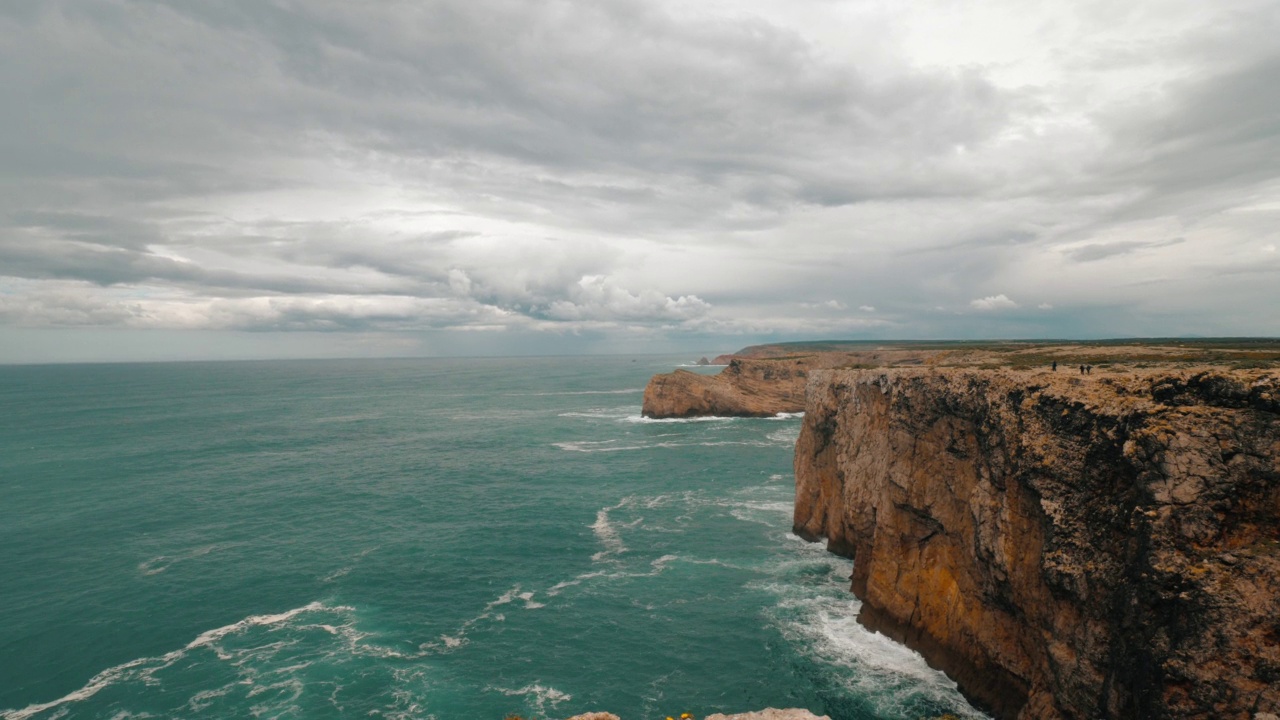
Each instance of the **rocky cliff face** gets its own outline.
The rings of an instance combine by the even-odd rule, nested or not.
[[[854,557],[853,591],[863,600],[862,621],[914,646],[959,681],[964,691],[1003,718],[1253,718],[1280,711],[1280,376],[1260,370],[1149,371],[1082,377],[1060,373],[970,369],[890,369],[886,370],[816,370],[810,379],[803,428],[796,449],[795,532],[811,540],[826,538],[832,551]]]
[[[654,376],[647,385],[643,399],[642,416],[656,418],[681,418],[698,416],[763,417],[773,416],[781,412],[797,412],[803,409],[805,385],[809,371],[814,367],[815,358],[767,359],[730,359],[726,368],[717,375],[704,375],[683,370]]]

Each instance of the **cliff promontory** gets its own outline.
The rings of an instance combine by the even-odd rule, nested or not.
[[[829,549],[854,558],[853,591],[864,602],[860,620],[917,648],[1000,718],[1038,719],[1151,718],[1249,719],[1280,711],[1280,374],[1262,369],[1135,368],[1090,374],[1036,368],[938,367],[809,370],[804,424],[796,447],[795,532],[809,539],[827,538]]]
[[[653,376],[645,389],[641,415],[652,418],[684,418],[702,416],[742,417],[766,417],[803,410],[805,386],[810,372],[823,368],[872,366],[886,363],[918,366],[938,354],[934,351],[854,344],[855,349],[832,343],[796,343],[792,344],[751,346],[731,355],[718,356],[713,364],[726,366],[719,374],[709,375],[682,370]]]
[[[697,416],[766,417],[783,412],[798,412],[803,408],[805,385],[814,357],[781,359],[731,359],[724,370],[715,375],[706,375],[683,370],[654,376],[647,385],[643,396],[642,415],[651,418],[684,418]]]

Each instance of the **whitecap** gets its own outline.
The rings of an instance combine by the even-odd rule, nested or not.
[[[496,622],[501,622],[505,620],[505,616],[494,612],[495,608],[506,605],[517,599],[524,599],[528,608],[527,600],[522,593],[520,585],[516,585],[504,592],[497,598],[487,603],[481,613],[465,621],[451,634],[441,634],[438,641],[422,643],[419,647],[420,653],[439,652],[447,652],[463,646],[469,642],[467,635],[471,628],[482,621],[489,620]],[[531,598],[533,593],[527,593]]]
[[[311,422],[318,423],[334,423],[355,422],[378,419],[382,416],[378,414],[367,413],[369,414],[355,414],[313,418]]]
[[[540,715],[546,713],[546,707],[549,703],[553,708],[563,702],[571,700],[573,696],[555,688],[535,683],[519,689],[493,688],[507,696],[532,696],[532,703]]]
[[[25,720],[45,711],[89,699],[104,689],[119,682],[132,679],[149,680],[160,670],[170,667],[194,650],[213,646],[218,640],[256,626],[274,626],[288,621],[304,613],[323,612],[352,612],[353,608],[345,606],[328,607],[318,601],[277,614],[249,616],[235,623],[203,632],[182,648],[157,657],[142,657],[107,669],[94,676],[84,686],[50,702],[33,704],[21,709],[0,711],[0,717],[4,720]]]
[[[820,544],[804,543],[787,547],[793,554],[773,567],[771,574],[774,579],[756,586],[779,597],[772,619],[785,639],[805,654],[833,669],[831,676],[846,687],[852,695],[872,699],[878,714],[899,716],[921,698],[948,707],[950,712],[960,717],[978,719],[988,717],[969,706],[961,696],[955,683],[943,673],[930,667],[918,653],[880,634],[869,631],[857,621],[862,604],[846,590],[846,579],[853,568],[850,562],[827,553]],[[802,573],[818,581],[798,581],[794,573]],[[817,577],[812,574],[814,569],[822,571]]]
[[[770,433],[766,436],[770,441],[787,446],[794,446],[798,439],[800,431],[798,426],[794,426],[781,429]]]
[[[160,555],[138,564],[137,569],[144,575],[150,576],[162,573],[169,569],[174,564],[204,556],[218,550],[244,544],[245,543],[215,543],[210,545],[200,547],[175,555]]]
[[[535,609],[545,607],[545,603],[540,603],[533,600],[535,593],[533,592],[525,592],[517,596],[525,602],[524,608],[529,609]]]
[[[582,584],[587,580],[605,575],[606,571],[600,570],[590,572],[581,574],[570,580],[562,581],[556,584],[547,590],[545,594],[549,596],[558,596],[564,589]]]
[[[646,449],[654,447],[650,445],[638,445],[624,446],[614,445],[618,440],[611,440],[607,441],[570,441],[553,443],[554,446],[566,451],[584,453],[616,452]]]
[[[620,420],[630,423],[651,424],[675,424],[694,423],[717,422],[735,422],[742,419],[737,417],[715,416],[705,416],[682,418],[651,418],[633,414],[628,414]]]
[[[505,396],[528,397],[557,396],[600,395],[616,395],[642,393],[645,388],[626,388],[624,389],[600,390],[570,391],[528,393],[509,393]]]
[[[616,505],[598,510],[595,522],[590,526],[604,549],[596,553],[592,557],[593,562],[603,560],[611,556],[621,554],[627,550],[615,527],[610,522],[609,512],[623,508],[631,501],[629,497]]]
[[[484,609],[488,610],[498,606],[507,604],[518,598],[521,589],[521,585],[516,585],[505,592],[496,599],[486,604]]]
[[[634,413],[634,405],[627,405],[618,407],[599,407],[582,410],[561,412],[557,414],[558,417],[569,418],[580,418],[609,420],[620,421]]]

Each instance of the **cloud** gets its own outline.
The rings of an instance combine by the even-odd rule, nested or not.
[[[976,299],[970,301],[970,306],[975,309],[981,311],[991,311],[1018,308],[1018,304],[1003,294]]]
[[[252,329],[257,332],[416,332],[424,328],[657,334],[674,342],[815,334],[895,337],[1175,333],[1278,334],[1280,319],[1234,313],[1243,294],[1257,304],[1280,305],[1280,288],[1266,281],[1280,210],[1280,95],[1269,92],[1280,69],[1275,3],[1244,0],[1210,3],[1132,2],[1121,12],[1103,5],[945,2],[768,3],[692,6],[663,0],[567,0],[554,4],[461,0],[356,7],[336,0],[234,4],[50,2],[0,9],[0,305],[5,323],[38,326]],[[1014,313],[1011,297],[1054,297],[1055,313]],[[853,323],[844,299],[861,296],[889,312]],[[934,307],[966,308],[974,311],[938,319]]]
[[[1089,262],[1148,249],[1167,247],[1185,242],[1185,238],[1174,238],[1163,241],[1118,241],[1106,243],[1091,243],[1071,249],[1067,254],[1074,260],[1081,262]]]
[[[611,278],[603,276],[586,276],[581,279],[569,298],[552,302],[545,312],[546,317],[557,320],[605,320],[643,322],[681,321],[704,316],[711,306],[696,296],[691,295],[672,298],[653,291],[633,293],[621,287]]]

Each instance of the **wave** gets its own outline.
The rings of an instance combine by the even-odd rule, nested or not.
[[[748,441],[709,441],[684,443],[670,442],[664,442],[630,445],[613,445],[616,441],[571,441],[552,443],[556,447],[569,452],[590,453],[605,453],[657,449],[665,449],[687,447],[749,446],[754,447],[768,447],[778,444],[774,442]]]
[[[524,591],[521,585],[517,584],[504,592],[495,599],[485,604],[481,613],[465,621],[451,634],[442,634],[437,641],[429,642],[419,645],[420,655],[412,657],[418,657],[431,652],[446,652],[454,650],[469,643],[468,634],[472,628],[483,621],[504,622],[506,616],[493,610],[520,600],[524,603],[523,607],[530,610],[545,607],[546,604],[534,600],[536,593],[532,591]],[[558,593],[547,592],[548,595],[554,595]]]
[[[785,518],[791,516],[794,510],[794,503],[790,501],[778,501],[776,502],[740,502],[732,503],[730,513],[735,518],[742,521],[763,524],[771,526],[777,525],[780,517]]]
[[[683,418],[650,418],[633,414],[627,415],[624,421],[634,423],[672,423],[676,424],[685,423],[716,422],[761,421],[770,421],[791,420],[804,417],[804,412],[787,413],[782,411],[772,416],[762,417],[714,416],[703,416]]]
[[[609,440],[607,441],[570,441],[551,443],[556,447],[566,451],[583,453],[612,452],[647,449],[654,445],[615,445],[619,440]]]
[[[121,682],[136,680],[151,684],[157,682],[153,677],[156,673],[172,666],[194,651],[209,647],[223,660],[231,658],[216,647],[217,642],[229,636],[242,633],[250,628],[280,625],[307,613],[338,613],[353,612],[354,608],[346,606],[327,606],[319,602],[313,602],[306,605],[276,614],[250,616],[231,624],[203,632],[183,647],[158,657],[143,657],[109,668],[92,677],[84,686],[50,702],[33,704],[21,709],[0,711],[0,717],[4,720],[25,720],[43,712],[89,699],[106,688]],[[209,697],[207,693],[199,694]]]
[[[367,413],[363,414],[354,414],[312,418],[311,421],[315,423],[334,423],[357,422],[380,419],[383,415],[372,413]]]
[[[611,420],[619,421],[623,420],[634,412],[634,405],[625,406],[610,408],[593,408],[577,411],[569,411],[558,413],[557,417],[570,418],[581,418]]]
[[[572,699],[572,695],[565,693],[554,688],[535,683],[519,689],[491,688],[507,696],[527,696],[531,698],[533,707],[539,715],[545,715],[549,703],[553,708],[561,703]]]
[[[630,394],[643,393],[645,388],[628,388],[624,389],[602,390],[570,391],[541,392],[535,393],[508,393],[504,396],[513,397],[534,397],[559,396],[613,395]]]
[[[853,696],[866,699],[877,716],[915,716],[919,707],[941,708],[958,717],[976,720],[989,718],[970,706],[959,692],[957,684],[941,672],[930,667],[920,654],[858,623],[861,603],[846,590],[853,563],[827,553],[821,543],[808,543],[788,533],[785,557],[772,568],[769,580],[754,585],[778,597],[770,618],[797,652],[830,668],[829,677]]]
[[[235,542],[233,543],[217,543],[193,549],[186,552],[174,555],[160,555],[138,564],[137,569],[144,575],[150,576],[162,573],[169,569],[174,564],[204,556],[216,551],[247,544],[243,542]]]
[[[596,562],[626,552],[627,548],[623,543],[616,529],[610,522],[609,512],[625,507],[631,502],[631,498],[624,498],[620,503],[597,511],[596,521],[592,524],[591,528],[604,549],[594,554],[591,559]]]
[[[570,580],[558,582],[546,591],[545,594],[552,597],[559,595],[565,589],[571,587],[580,585],[584,582],[591,579],[609,574],[604,569],[581,574]]]
[[[719,422],[735,422],[743,420],[748,418],[744,418],[725,416],[704,416],[684,418],[651,418],[640,415],[630,414],[620,419],[625,422],[643,424],[681,424],[696,423]]]
[[[784,445],[793,446],[798,440],[800,430],[798,426],[791,426],[769,433],[766,437],[772,442]]]

